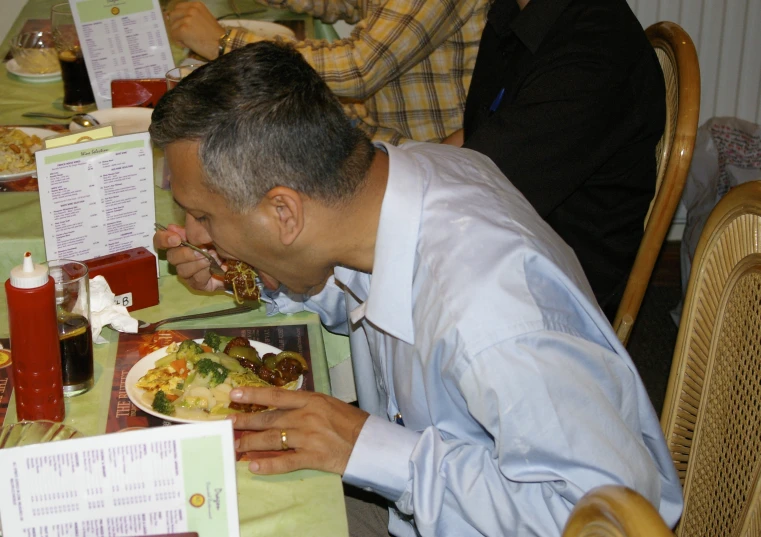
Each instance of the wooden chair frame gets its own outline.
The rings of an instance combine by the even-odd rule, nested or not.
[[[664,133],[656,149],[657,167],[656,193],[645,221],[645,231],[612,326],[620,340],[626,346],[638,313],[656,261],[680,199],[692,157],[698,123],[700,103],[700,76],[698,59],[692,39],[679,25],[669,22],[660,22],[647,27],[646,34],[655,49],[664,72],[667,94],[667,115]]]
[[[585,494],[574,508],[564,529],[563,537],[673,537],[673,534],[660,516],[657,510],[643,497],[635,491],[623,486],[607,485],[592,490]]]
[[[677,535],[761,535],[761,461],[756,456],[761,447],[761,425],[755,414],[761,387],[761,300],[756,299],[761,290],[761,180],[736,186],[717,204],[706,223],[695,254],[682,315],[661,421],[667,443],[679,476],[684,486],[685,512],[677,529]]]

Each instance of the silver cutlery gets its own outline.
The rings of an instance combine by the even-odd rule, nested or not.
[[[194,314],[172,317],[152,323],[144,321],[138,320],[138,334],[147,334],[154,333],[160,327],[166,324],[187,320],[232,315],[251,311],[255,308],[247,305],[241,305],[232,308],[210,312]],[[122,329],[117,331],[125,333]]]
[[[209,269],[212,275],[224,278],[225,272],[221,267],[214,257],[205,250],[182,240],[180,244],[200,253],[209,260],[210,264]],[[158,223],[155,223],[155,230],[168,231],[166,227]]]

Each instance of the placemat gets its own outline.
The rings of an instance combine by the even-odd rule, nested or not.
[[[173,423],[148,414],[136,407],[129,399],[125,386],[126,378],[131,368],[145,356],[174,342],[179,342],[189,339],[203,339],[207,329],[180,329],[160,331],[149,335],[129,334],[120,334],[117,350],[107,423],[106,433],[116,432],[129,428],[142,428],[173,425]],[[280,349],[298,352],[303,356],[309,365],[310,371],[305,374],[302,389],[314,391],[314,382],[311,372],[312,367],[307,325],[283,325],[281,326],[269,326],[226,328],[217,328],[211,329],[222,336],[239,336],[271,345]],[[245,454],[238,454],[238,460],[247,460]],[[236,438],[240,436],[240,432],[236,431]],[[271,455],[280,454],[276,452]]]

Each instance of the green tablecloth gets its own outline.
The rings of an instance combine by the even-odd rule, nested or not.
[[[258,535],[309,535],[330,537],[344,535],[348,532],[341,482],[337,475],[311,471],[302,471],[279,476],[263,477],[250,474],[245,463],[237,463],[237,472],[241,533],[244,537]],[[110,343],[95,346],[95,385],[90,391],[80,396],[66,400],[66,423],[87,435],[102,434],[105,430],[114,370],[117,334],[106,328],[102,334]],[[322,341],[322,331],[317,315],[306,313],[289,316],[266,317],[261,308],[259,311],[224,317],[182,322],[171,327],[204,327],[245,326],[288,324],[306,324],[312,353],[312,371],[316,389],[329,394],[330,386]],[[180,312],[202,312],[232,306],[230,296],[217,294],[191,293],[171,275],[160,279],[160,305],[138,311],[141,320],[155,321]],[[15,422],[15,401],[9,405],[6,422]],[[4,316],[0,321],[7,332],[7,320]]]
[[[348,533],[341,483],[337,476],[320,472],[304,471],[273,477],[255,476],[249,473],[245,463],[238,463],[237,470],[241,532],[242,536],[265,535],[289,535],[340,536]],[[38,261],[45,259],[39,198],[37,193],[0,193],[0,280],[5,281],[11,268],[19,263],[24,251],[30,250]],[[330,393],[328,367],[348,357],[347,339],[329,334],[322,329],[317,315],[306,313],[290,316],[267,317],[261,310],[240,315],[186,322],[173,326],[182,327],[211,327],[284,324],[307,324],[317,390]],[[102,334],[110,343],[95,347],[95,386],[88,393],[66,401],[66,422],[89,436],[101,434],[105,431],[118,334],[105,328]],[[22,118],[21,114],[28,111],[61,112],[62,83],[28,84],[7,73],[4,63],[0,65],[0,124],[44,124],[52,121]],[[228,295],[191,292],[169,272],[166,262],[160,261],[160,305],[135,312],[134,316],[147,321],[155,321],[169,316],[220,309],[233,305]],[[50,7],[62,0],[29,0],[0,48],[0,58],[8,52],[10,37],[17,33],[28,18],[49,18]],[[268,20],[301,19],[305,21],[307,35],[330,39],[336,37],[333,29],[302,15],[269,9],[252,17]],[[155,188],[157,220],[162,223],[182,222],[182,213],[172,200],[171,193]],[[9,336],[4,287],[0,285],[0,338]],[[217,17],[230,11],[224,0],[206,0],[210,8]],[[245,12],[255,4],[247,0],[237,0],[240,10]],[[15,421],[15,404],[12,399],[7,416],[7,421]]]

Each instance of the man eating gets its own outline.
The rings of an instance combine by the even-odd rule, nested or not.
[[[252,453],[251,472],[271,474],[310,468],[341,474],[344,482],[374,492],[390,502],[389,532],[395,535],[559,535],[574,504],[590,489],[607,483],[632,487],[656,506],[668,524],[674,526],[682,509],[681,489],[657,419],[637,373],[598,306],[575,256],[488,158],[473,151],[435,144],[374,145],[346,119],[340,104],[314,70],[290,47],[263,42],[238,49],[195,71],[162,99],[152,115],[151,138],[163,149],[172,175],[172,194],[186,212],[185,227],[157,233],[155,243],[194,289],[215,290],[222,286],[208,273],[208,261],[178,243],[182,237],[197,245],[212,243],[220,257],[241,260],[256,267],[276,310],[287,312],[305,309],[318,312],[328,329],[349,334],[360,409],[323,394],[267,388],[234,389],[232,401],[276,407],[272,412],[234,415],[235,428],[255,432],[242,438],[236,449]],[[255,452],[288,448],[280,457],[258,459]]]

